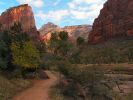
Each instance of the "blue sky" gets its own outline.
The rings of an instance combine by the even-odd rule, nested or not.
[[[20,5],[21,4],[27,3],[32,7],[34,14],[36,22],[37,28],[40,28],[42,25],[47,23],[48,22],[53,22],[53,23],[58,25],[62,27],[64,26],[75,25],[85,24],[89,24],[91,25],[96,17],[99,15],[100,10],[103,6],[103,4],[108,0],[0,0],[0,13],[6,10],[7,8]]]

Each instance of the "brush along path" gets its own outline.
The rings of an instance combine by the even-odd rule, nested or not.
[[[49,79],[45,80],[34,80],[33,82],[33,86],[30,88],[17,95],[12,99],[14,100],[50,100],[49,95],[50,88],[56,84],[57,80],[56,74],[55,76],[53,73],[52,73],[48,71],[46,71],[47,75],[48,73]]]

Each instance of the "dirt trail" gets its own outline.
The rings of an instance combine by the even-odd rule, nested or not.
[[[46,72],[50,78],[51,79],[43,80],[34,80],[33,83],[33,87],[30,88],[17,95],[12,99],[14,100],[50,100],[48,93],[49,93],[50,88],[56,84],[57,78],[55,75],[48,71],[46,71]]]

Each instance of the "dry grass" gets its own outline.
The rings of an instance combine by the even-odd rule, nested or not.
[[[21,79],[13,79],[9,80],[4,77],[0,75],[0,100],[11,100],[12,96],[16,94],[17,92],[22,90],[30,86],[31,82],[30,84],[30,81]]]
[[[53,100],[66,100],[59,89],[55,87],[54,87],[52,88],[51,89],[51,90],[49,94],[52,99]]]

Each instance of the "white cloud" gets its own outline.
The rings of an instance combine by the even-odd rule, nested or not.
[[[97,17],[100,11],[100,10],[103,6],[103,3],[107,0],[72,0],[72,1],[68,3],[68,6],[71,14],[73,18],[80,19],[90,19],[91,20]]]
[[[63,18],[69,15],[69,14],[68,10],[57,10],[53,11],[50,11],[47,13],[46,14],[42,11],[41,11],[34,16],[41,18],[43,21],[49,20],[52,21],[56,23],[59,23],[62,19],[63,21]]]
[[[54,6],[58,5],[61,1],[62,0],[58,0],[54,3],[53,4]]]
[[[43,7],[44,3],[43,0],[16,0],[21,4],[25,4],[26,3],[34,7],[41,8],[39,7]]]
[[[34,15],[44,21],[46,20],[46,15],[41,11],[40,11],[36,14]]]
[[[36,14],[36,18],[37,17],[44,21],[45,22],[50,21],[55,23],[59,23],[65,21],[63,20],[67,20],[67,21],[71,19],[78,20],[87,20],[91,22],[93,22],[93,20],[97,17],[99,13],[101,8],[103,7],[103,3],[108,0],[71,0],[69,3],[68,1],[67,8],[64,9],[52,10],[46,13],[45,13],[42,11],[41,11]],[[56,5],[58,5],[59,4],[61,0],[55,0],[57,1],[51,4]],[[33,0],[29,0],[31,1]]]

